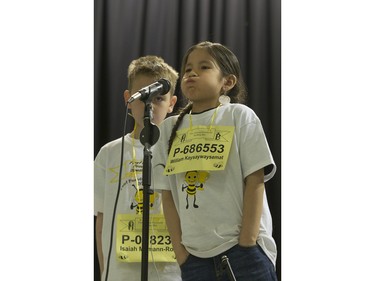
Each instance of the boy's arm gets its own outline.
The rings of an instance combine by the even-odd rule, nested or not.
[[[264,170],[260,169],[246,177],[245,181],[245,185],[243,207],[243,212],[242,225],[239,238],[239,246],[249,247],[255,245],[258,237],[260,225],[260,221],[262,213],[263,203],[263,196],[265,187],[264,184]]]
[[[163,190],[162,193],[162,198],[164,214],[174,250],[178,264],[180,265],[185,262],[189,254],[186,249],[181,243],[181,238],[182,234],[179,216],[176,209],[171,192]]]
[[[100,270],[100,274],[101,276],[104,268],[104,263],[102,247],[102,236],[103,218],[103,213],[98,212],[97,214],[96,223],[96,239],[97,253],[99,262]]]

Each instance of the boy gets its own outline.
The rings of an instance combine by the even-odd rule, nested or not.
[[[119,185],[119,173],[121,157],[122,138],[110,142],[102,147],[95,159],[94,166],[94,208],[97,216],[96,227],[97,248],[102,281],[106,280],[111,281],[137,281],[141,280],[141,261],[134,256],[134,252],[138,252],[140,258],[140,248],[135,246],[139,241],[130,238],[125,244],[123,236],[119,231],[124,228],[125,216],[130,216],[129,225],[129,231],[134,229],[134,221],[141,215],[143,206],[142,189],[143,145],[140,141],[140,135],[143,128],[144,102],[140,100],[135,100],[127,106],[131,111],[131,115],[134,119],[134,130],[124,136],[124,150],[121,186],[116,210],[109,268],[107,266],[111,235],[113,213]],[[125,102],[139,90],[162,78],[167,79],[172,86],[168,94],[152,97],[152,122],[157,125],[163,121],[167,114],[172,112],[177,99],[174,93],[178,77],[178,73],[161,58],[154,56],[145,56],[132,61],[128,69],[128,84],[129,90],[125,90],[124,95]],[[179,268],[175,262],[160,262],[156,259],[156,263],[149,263],[148,267],[149,271],[148,280],[164,280],[181,280]],[[161,214],[161,194],[155,192],[150,197],[150,214]],[[150,235],[154,231],[150,228]],[[136,237],[140,238],[139,231]],[[151,254],[151,258],[155,257]]]

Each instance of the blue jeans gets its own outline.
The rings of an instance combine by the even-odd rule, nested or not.
[[[181,266],[181,271],[182,281],[233,281],[230,277],[230,271],[228,267],[224,268],[222,261],[222,256],[227,256],[236,281],[277,281],[277,278],[274,266],[258,244],[251,247],[242,247],[237,245],[227,251],[217,256],[210,258],[201,258],[191,255],[189,255],[186,261]]]

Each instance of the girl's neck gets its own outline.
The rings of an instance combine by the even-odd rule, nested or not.
[[[202,111],[196,112],[198,111],[193,111],[193,110],[189,113],[194,115],[197,114],[202,114],[203,113],[214,109],[218,107],[211,107],[213,108],[209,108]]]
[[[193,103],[191,111],[191,113],[195,113],[195,114],[199,113],[203,113],[204,112],[215,108],[219,106],[221,104],[218,101],[217,102],[208,104],[201,104]]]

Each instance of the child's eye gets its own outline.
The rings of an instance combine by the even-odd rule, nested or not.
[[[159,103],[163,101],[163,99],[164,101],[163,96],[159,95],[155,97],[154,97],[152,101],[154,103]]]
[[[211,68],[207,65],[203,65],[202,64],[201,69],[209,69]]]
[[[186,73],[191,71],[191,68],[186,68],[185,70],[185,74]]]

